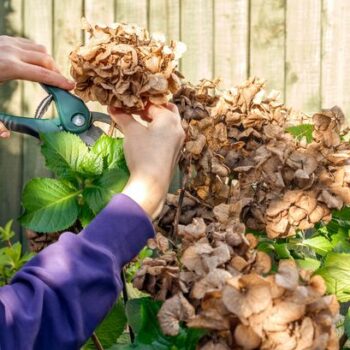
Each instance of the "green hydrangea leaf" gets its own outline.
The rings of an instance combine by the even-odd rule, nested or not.
[[[302,269],[314,271],[318,269],[319,268],[321,263],[320,262],[319,260],[311,258],[306,258],[302,259],[297,259],[295,260],[298,266]]]
[[[86,204],[80,208],[79,220],[83,228],[84,228],[94,219],[95,215],[88,205]]]
[[[134,344],[122,345],[115,345],[109,349],[122,350],[127,350],[136,349],[149,350],[153,349],[162,350],[195,350],[199,340],[206,332],[199,329],[188,328],[181,326],[179,334],[176,336],[166,336],[162,333],[158,323],[157,314],[161,306],[160,302],[155,301],[150,298],[142,298],[129,300],[126,307],[126,312],[129,325],[131,326],[136,336]]]
[[[312,142],[313,138],[312,136],[313,130],[313,125],[311,124],[301,124],[303,125],[292,126],[287,128],[286,131],[290,133],[292,135],[297,139],[300,140],[305,136],[308,143]]]
[[[91,149],[91,153],[92,152],[102,158],[104,165],[104,169],[108,169],[119,168],[126,170],[128,170],[125,159],[123,149],[123,138],[113,138],[107,135],[103,134],[95,143]]]
[[[43,155],[44,155],[47,167],[51,170],[59,177],[69,180],[78,176],[86,177],[93,175],[101,175],[103,168],[103,161],[101,157],[90,151],[83,141],[78,136],[68,132],[61,132],[59,133],[53,133],[41,134],[41,139],[43,142],[41,149]]]
[[[37,178],[32,180],[26,185],[22,195],[22,203],[25,210],[24,214],[20,217],[20,221],[23,226],[37,232],[54,232],[63,230],[74,224],[78,217],[79,211],[79,207],[77,201],[77,196],[82,192],[69,183],[62,180],[43,178]]]
[[[326,238],[322,236],[317,236],[312,238],[303,240],[303,244],[313,249],[316,253],[322,256],[324,256],[333,249],[333,244]]]
[[[125,313],[125,309],[123,303],[121,299],[119,299],[112,309],[95,331],[98,338],[104,348],[108,348],[112,346],[116,343],[118,338],[122,335],[124,330],[126,326],[127,321]],[[92,341],[89,340],[83,349],[86,350],[95,350],[96,348]]]
[[[95,215],[106,206],[111,199],[113,195],[122,191],[125,186],[127,182],[129,177],[129,173],[123,169],[116,168],[114,169],[108,170],[100,177],[95,180],[88,186],[84,189],[83,196],[86,202],[89,206]]]
[[[350,254],[346,253],[338,253],[332,252],[328,253],[321,267],[315,272],[323,277],[326,283],[327,287],[327,291],[332,294],[335,294],[339,302],[345,302],[350,301]]]

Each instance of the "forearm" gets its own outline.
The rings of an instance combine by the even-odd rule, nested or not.
[[[123,265],[133,258],[153,234],[151,222],[138,205],[126,196],[118,195],[110,203],[80,235],[66,233],[61,236],[60,240],[40,253],[17,274],[10,285],[0,289],[0,349],[77,349],[90,335],[114,303],[122,286],[120,272]]]

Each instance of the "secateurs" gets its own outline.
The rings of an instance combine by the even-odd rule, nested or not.
[[[39,138],[40,133],[44,133],[66,131],[76,134],[89,146],[93,144],[104,131],[99,126],[93,125],[96,121],[108,124],[111,124],[111,119],[107,114],[96,112],[91,112],[83,101],[78,97],[65,90],[52,86],[41,84],[43,88],[48,94],[39,105],[33,118],[12,115],[0,112],[0,120],[8,129],[12,131],[30,135],[34,137]],[[58,115],[51,119],[42,119],[52,101],[54,101]]]

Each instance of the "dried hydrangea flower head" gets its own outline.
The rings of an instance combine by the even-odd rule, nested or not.
[[[157,237],[149,242],[149,247],[154,250],[154,257],[146,259],[134,279],[135,287],[151,294],[155,298],[164,302],[158,315],[161,330],[168,335],[177,335],[181,321],[189,327],[206,329],[208,333],[196,347],[200,350],[256,350],[335,350],[339,348],[336,327],[339,311],[339,305],[334,295],[326,295],[325,282],[321,277],[298,269],[294,260],[280,260],[277,272],[272,272],[272,257],[257,249],[259,239],[247,231],[257,229],[264,230],[271,239],[295,235],[296,230],[307,230],[319,222],[328,222],[331,218],[331,211],[350,204],[350,145],[342,140],[344,116],[337,106],[313,115],[313,132],[311,143],[295,139],[288,131],[291,122],[303,123],[305,115],[293,111],[277,100],[276,92],[266,94],[263,81],[253,78],[237,87],[219,93],[216,81],[202,80],[199,85],[183,84],[172,100],[178,106],[187,135],[180,165],[184,172],[183,189],[176,194],[168,194],[161,214],[155,225]]]
[[[184,51],[184,44],[171,41],[170,45],[166,45],[158,36],[151,37],[147,30],[136,25],[115,23],[110,26],[91,25],[83,18],[83,29],[90,35],[86,43],[70,53],[71,67],[71,74],[76,83],[75,93],[85,101],[97,101],[103,105],[111,105],[131,112],[144,109],[145,105],[149,101],[155,104],[162,104],[168,102],[168,96],[178,90],[180,86],[180,74],[176,69],[179,59]]]

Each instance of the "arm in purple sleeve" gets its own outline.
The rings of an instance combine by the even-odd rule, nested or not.
[[[51,245],[25,265],[15,276],[10,285],[0,288],[0,350],[56,350],[77,350],[83,344],[113,305],[122,287],[120,274],[122,267],[138,253],[154,233],[150,220],[138,204],[125,195],[117,195],[86,229],[77,235],[68,232],[63,234],[57,243]]]

